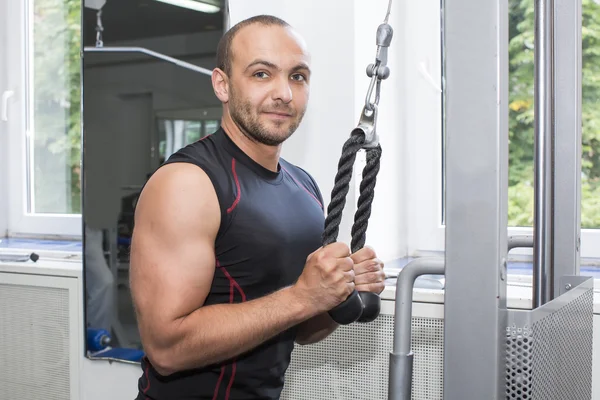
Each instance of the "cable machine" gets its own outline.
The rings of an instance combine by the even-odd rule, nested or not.
[[[581,78],[581,0],[535,0],[535,138],[534,223],[533,236],[508,237],[508,0],[485,2],[478,0],[444,0],[444,32],[446,47],[446,204],[446,244],[444,257],[416,259],[403,268],[397,278],[393,346],[389,361],[388,398],[392,400],[410,400],[412,395],[413,355],[411,348],[412,298],[414,282],[418,276],[444,274],[446,279],[444,307],[444,399],[500,399],[589,400],[592,388],[593,278],[579,276],[580,208]],[[507,309],[507,252],[518,247],[533,247],[532,296],[531,310]],[[341,183],[348,175],[353,135],[344,146],[330,206],[325,236],[338,228],[332,220],[341,218]],[[368,162],[365,168],[353,234],[353,249],[363,243],[369,212],[361,218],[361,201],[371,203],[378,165],[371,167],[375,172],[370,175]],[[375,317],[361,318],[361,309],[370,310],[374,300],[354,294],[330,315],[340,323],[371,322]],[[378,56],[391,42],[391,28],[387,25],[391,1],[385,21],[377,31]],[[364,127],[364,113],[358,127],[360,138],[371,132]],[[389,70],[377,80],[377,93],[382,79],[389,75]],[[376,112],[369,126],[376,125]],[[378,153],[372,164],[378,164]]]
[[[580,212],[581,74],[581,0],[535,0],[535,201],[533,237],[507,237],[508,127],[508,1],[484,2],[477,0],[444,0],[444,31],[446,47],[446,144],[446,257],[416,259],[402,270],[397,281],[394,344],[390,359],[389,400],[411,399],[412,355],[410,347],[411,305],[413,282],[419,275],[444,273],[446,278],[444,309],[444,399],[590,399],[592,385],[593,279],[579,276]],[[506,304],[507,252],[516,247],[534,247],[532,310],[508,310]]]

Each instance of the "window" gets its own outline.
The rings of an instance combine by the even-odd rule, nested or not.
[[[10,194],[9,233],[14,234],[54,234],[79,236],[81,232],[81,180],[80,176],[81,144],[80,42],[81,0],[27,0],[9,2],[6,25],[8,29],[8,83],[15,93],[14,100],[10,102],[8,128],[10,152]]]
[[[534,24],[532,0],[513,0],[511,2],[510,26],[510,137],[509,226],[532,226],[533,222],[533,45]],[[582,181],[581,226],[585,229],[600,229],[600,209],[597,204],[600,193],[600,83],[598,79],[600,71],[600,3],[596,0],[582,0],[582,55]]]
[[[416,151],[409,155],[410,163],[418,173],[409,177],[410,197],[408,215],[411,219],[408,246],[408,255],[417,255],[432,251],[444,251],[443,156],[444,133],[443,128],[443,36],[436,34],[443,31],[442,4],[438,1],[428,1],[411,7],[408,29],[421,39],[407,53],[409,57],[408,65],[414,65],[413,75],[406,76],[407,96],[414,100],[405,113],[409,118],[408,140]],[[534,102],[534,0],[509,0],[509,188],[508,193],[509,209],[508,222],[510,234],[531,234],[534,206]],[[582,185],[581,197],[582,257],[600,257],[600,190],[600,79],[600,0],[582,0],[582,169],[581,173]]]
[[[161,163],[176,151],[181,148],[202,138],[213,133],[218,128],[220,121],[216,120],[194,120],[172,119],[159,118],[157,128],[159,136],[159,159]]]

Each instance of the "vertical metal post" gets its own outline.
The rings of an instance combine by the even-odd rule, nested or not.
[[[446,107],[446,252],[445,326],[444,339],[444,398],[449,400],[462,399],[478,399],[495,400],[504,398],[504,347],[506,323],[506,277],[508,182],[508,0],[491,1],[471,0],[445,0],[445,7]]]
[[[229,0],[223,0],[223,5],[222,9],[223,15],[223,34],[225,34],[230,28],[230,19],[229,4]]]
[[[8,37],[9,33],[8,29],[9,8],[7,2],[0,2],[0,48],[5,50],[0,52],[0,82],[0,242],[7,233],[8,229],[8,173],[9,169],[8,158],[8,121],[10,106],[10,97],[13,93],[8,85],[7,68],[3,67],[8,64]]]
[[[553,115],[554,88],[553,44],[554,40],[553,33],[554,20],[553,15],[554,0],[535,0],[535,73],[534,92],[535,113],[534,142],[535,146],[534,207],[534,253],[533,276],[533,307],[537,308],[553,298],[553,201],[554,189],[553,170],[554,166],[553,159],[554,136]]]
[[[554,181],[556,189],[554,195],[554,246],[553,250],[554,272],[554,298],[561,293],[560,278],[566,275],[579,275],[580,260],[581,192],[581,111],[582,95],[581,91],[582,71],[582,0],[554,0],[554,58],[555,94],[554,98],[555,160]]]

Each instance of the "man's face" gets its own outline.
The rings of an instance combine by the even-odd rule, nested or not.
[[[237,34],[232,44],[232,68],[229,79],[229,96],[227,107],[234,122],[240,127],[242,132],[252,139],[264,144],[272,146],[279,145],[292,135],[299,125],[305,113],[309,96],[309,55],[301,39],[291,29],[278,26],[265,26],[258,23],[241,29]]]

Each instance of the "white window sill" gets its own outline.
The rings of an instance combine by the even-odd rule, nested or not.
[[[531,276],[519,275],[521,276],[510,276],[507,285],[507,305],[509,309],[531,309],[533,292],[531,282]],[[413,293],[413,302],[425,303],[444,304],[444,288],[422,287],[423,280],[419,282],[420,279],[429,279],[425,275],[417,280]],[[382,300],[395,300],[396,286],[396,279],[391,278],[386,283],[386,287],[381,296]],[[600,315],[600,279],[594,279],[594,315]]]

